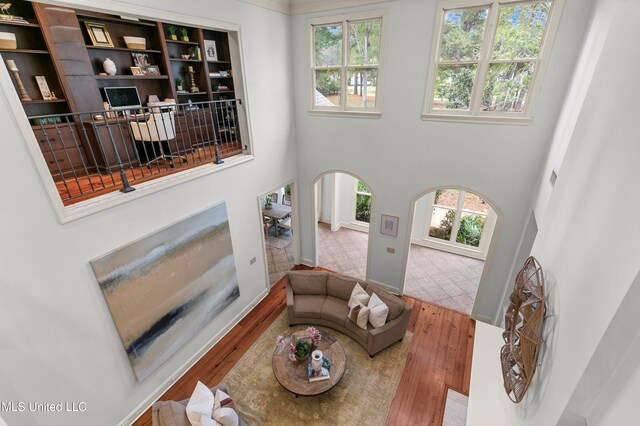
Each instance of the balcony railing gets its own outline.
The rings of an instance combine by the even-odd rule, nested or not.
[[[242,101],[235,99],[147,107],[129,111],[99,111],[30,117],[37,140],[64,204],[68,205],[113,191],[129,192],[135,190],[134,184],[143,182],[207,163],[223,163],[222,158],[243,154],[238,111]]]

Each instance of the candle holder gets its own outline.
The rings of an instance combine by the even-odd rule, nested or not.
[[[6,60],[7,69],[13,73],[16,83],[20,97],[20,101],[30,101],[32,100],[29,96],[22,82],[20,77],[18,68],[13,60]]]
[[[192,66],[188,66],[188,71],[191,82],[190,92],[195,93],[200,91],[199,87],[195,84],[195,73]]]

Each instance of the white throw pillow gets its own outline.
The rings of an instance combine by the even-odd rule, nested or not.
[[[239,420],[237,413],[231,408],[225,407],[221,408],[218,408],[213,411],[213,419],[220,423],[223,426],[238,426]]]
[[[359,302],[358,304],[351,309],[349,313],[348,318],[355,323],[361,328],[367,330],[367,323],[369,316],[370,309]]]
[[[192,426],[203,426],[201,422],[201,417],[211,418],[213,409],[214,399],[214,395],[208,387],[202,383],[198,382],[188,403],[186,409],[187,416]]]
[[[206,416],[202,415],[200,421],[202,426],[222,426],[220,423],[212,418],[207,418]]]
[[[375,329],[383,326],[386,322],[387,317],[389,312],[388,306],[373,292],[368,305],[369,311],[369,321]]]
[[[221,402],[227,399],[231,399],[230,396],[223,391],[219,389],[215,393],[213,411],[212,417],[223,426],[238,426],[239,422],[239,418],[236,412],[232,408],[226,407],[221,407]]]
[[[370,298],[369,294],[361,287],[359,283],[356,283],[351,295],[348,305],[349,309],[352,309],[360,303],[366,307]]]

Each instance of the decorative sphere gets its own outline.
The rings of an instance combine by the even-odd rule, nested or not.
[[[111,59],[108,58],[107,57],[103,63],[103,66],[106,73],[110,76],[114,76],[117,72],[117,68],[115,64]]]

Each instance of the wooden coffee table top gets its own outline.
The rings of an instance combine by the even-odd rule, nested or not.
[[[324,356],[331,360],[330,379],[313,382],[309,382],[307,366],[311,359],[310,357],[303,361],[291,361],[288,357],[290,347],[289,342],[294,342],[299,338],[307,335],[306,330],[302,330],[292,334],[289,341],[286,340],[282,347],[276,347],[273,355],[272,364],[273,371],[276,378],[283,387],[296,395],[310,396],[320,394],[329,390],[335,386],[340,380],[345,372],[346,364],[346,357],[343,346],[331,335],[325,332],[321,332],[322,339],[315,347],[322,351]]]

